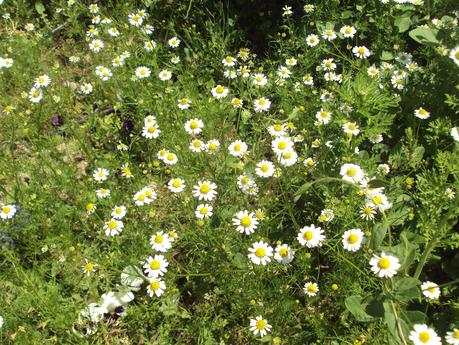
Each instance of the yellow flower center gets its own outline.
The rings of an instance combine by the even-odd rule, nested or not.
[[[216,144],[212,143],[210,143],[208,147],[210,149],[208,150],[214,151],[216,148]]]
[[[199,212],[200,212],[201,215],[206,215],[208,212],[208,208],[206,207],[202,207]]]
[[[122,213],[122,209],[121,208],[117,208],[115,211],[115,213],[119,215],[120,214]]]
[[[282,257],[284,257],[288,256],[288,249],[284,247],[285,248],[281,248],[279,251],[279,255]]]
[[[322,119],[323,117],[324,119],[328,117],[328,112],[324,111],[323,112],[322,111],[320,115]]]
[[[260,258],[265,256],[265,249],[260,247],[261,248],[257,248],[255,252],[255,254],[257,257],[261,257]]]
[[[147,197],[151,197],[152,196],[152,192],[148,190],[146,192],[145,190],[145,194]]]
[[[154,241],[155,243],[159,244],[163,242],[163,236],[161,235],[156,235]]]
[[[349,167],[346,173],[347,176],[351,177],[355,177],[357,172],[357,170],[356,169],[351,167],[350,169]]]
[[[174,180],[172,184],[173,187],[175,188],[179,188],[181,186],[181,182],[178,180]]]
[[[274,126],[274,130],[277,131],[277,132],[282,130],[282,125],[278,124],[275,124]]]
[[[153,270],[157,270],[159,269],[161,265],[159,261],[157,260],[152,260],[150,264],[150,268]]]
[[[150,133],[154,133],[156,130],[157,129],[153,126],[151,126],[148,128],[148,132]]]
[[[86,205],[86,211],[90,211],[93,210],[94,206],[94,204],[90,203]],[[3,210],[6,214],[7,213],[9,212],[9,208],[8,211],[5,211],[6,206],[5,208],[4,206]]]
[[[245,176],[241,178],[241,183],[245,185],[249,182],[249,178],[246,176]]]
[[[348,129],[352,131],[356,129],[356,125],[352,123],[351,123],[349,124],[348,125]]]
[[[307,291],[312,293],[316,293],[317,291],[317,289],[315,285],[312,284],[308,286]]]
[[[236,151],[237,152],[241,150],[241,145],[239,144],[234,145],[234,149],[233,147],[234,151]]]
[[[455,330],[453,334],[453,338],[455,339],[459,339],[459,330]]]
[[[242,218],[240,222],[243,227],[249,227],[252,223],[251,219],[249,218],[251,217],[245,216],[243,217]]]
[[[199,141],[194,141],[193,144],[194,147],[197,148],[201,147],[201,142]]]
[[[206,184],[202,185],[201,184],[200,191],[201,193],[206,194],[210,191],[210,187]]]
[[[384,269],[388,269],[390,266],[390,260],[387,258],[381,258],[380,260],[379,258],[378,264],[379,268]]]
[[[359,237],[357,234],[353,234],[349,235],[347,240],[349,244],[354,244],[358,241]]]
[[[167,156],[167,160],[171,161],[172,160],[174,159],[174,155],[172,154],[168,154]]]
[[[45,83],[45,78],[43,77],[39,77],[38,82],[39,80],[40,85],[41,84]]]
[[[278,148],[282,150],[284,150],[287,146],[286,142],[282,142],[284,141],[278,143]]]
[[[108,222],[108,226],[110,230],[113,230],[117,228],[117,222],[115,220],[111,220]]]
[[[267,102],[263,99],[260,99],[259,101],[259,105],[265,105],[266,103]]]
[[[292,157],[292,153],[290,152],[286,152],[282,154],[283,158],[288,159]]]
[[[145,195],[144,194],[140,194],[138,197],[139,202],[140,201],[144,201],[145,199]]]
[[[198,123],[196,121],[192,121],[190,124],[190,128],[193,129],[197,129],[198,127]]]
[[[153,292],[154,291],[158,290],[160,285],[161,284],[157,281],[153,281],[152,283],[151,281],[150,288]]]
[[[424,331],[419,334],[418,339],[423,343],[428,343],[430,339],[430,334],[428,332]]]
[[[269,169],[270,168],[266,165],[262,165],[260,169],[262,172],[267,172]]]
[[[257,320],[256,324],[256,328],[259,330],[264,330],[266,326],[267,322],[264,320]]]
[[[303,236],[304,236],[304,240],[305,239],[308,241],[312,239],[313,237],[313,232],[311,231],[306,231]]]
[[[435,293],[436,291],[436,287],[432,286],[427,289],[430,293]]]
[[[351,32],[351,30],[349,27],[345,29],[345,33],[348,34],[352,33]]]
[[[365,53],[365,49],[362,47],[358,49],[358,53],[362,55]]]
[[[382,203],[382,197],[378,195],[377,195],[373,197],[372,200],[375,204],[376,205],[378,205]]]
[[[188,103],[188,99],[186,98],[184,98],[180,100],[180,102],[182,105],[186,105]]]
[[[229,56],[228,55],[225,59],[226,62],[229,63],[233,62],[233,58]]]
[[[215,93],[221,94],[225,91],[224,87],[223,87],[219,85],[220,86],[217,86],[215,90],[217,92]]]
[[[94,270],[94,264],[93,264],[89,262],[85,264],[84,267],[86,271],[90,272]]]

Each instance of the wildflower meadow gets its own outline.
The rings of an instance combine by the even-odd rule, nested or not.
[[[260,1],[162,0],[123,1],[59,0],[0,0],[0,344],[62,344],[243,345],[247,344],[400,345],[459,345],[459,5],[453,0]]]

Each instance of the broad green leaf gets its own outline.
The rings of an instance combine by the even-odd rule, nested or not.
[[[392,53],[393,52],[386,51],[382,51],[381,56],[381,60],[385,60],[386,61],[394,59],[394,57]]]
[[[127,286],[131,288],[138,288],[143,284],[144,280],[144,276],[142,272],[138,267],[131,265],[124,268],[121,274],[121,283],[123,286]]]
[[[365,310],[365,305],[362,304],[362,297],[358,295],[353,295],[355,296],[350,296],[345,299],[345,303],[346,307],[353,316],[359,321],[364,322],[373,320],[373,317],[367,314]]]
[[[378,223],[374,225],[371,236],[370,241],[370,246],[373,250],[377,250],[381,245],[382,244],[388,230],[388,225],[383,223]]]
[[[415,29],[414,29],[409,32],[409,36],[416,41],[421,44],[426,45],[436,45],[440,44],[439,39],[438,41],[437,36],[439,31],[436,29],[420,27],[419,27]]]
[[[40,1],[36,1],[35,4],[35,8],[38,14],[41,14],[39,15],[43,16],[45,12],[45,8],[42,2]]]
[[[411,21],[409,17],[401,16],[402,17],[397,17],[395,20],[395,25],[398,29],[399,34],[408,30],[411,24]]]
[[[420,281],[414,278],[410,277],[395,277],[393,280],[394,295],[400,300],[404,301],[408,301],[420,297],[420,292],[419,287],[421,283]]]

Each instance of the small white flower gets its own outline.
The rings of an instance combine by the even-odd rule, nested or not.
[[[421,290],[424,296],[430,299],[437,299],[440,297],[441,291],[440,287],[435,283],[428,281],[425,282],[421,284]]]
[[[213,214],[213,208],[211,205],[207,204],[201,204],[199,205],[198,205],[195,212],[195,216],[199,219],[203,219],[211,217]]]
[[[290,248],[288,244],[281,244],[283,245],[278,245],[275,249],[274,259],[279,262],[283,264],[289,264],[293,259],[295,254],[294,250]]]
[[[259,265],[261,265],[260,264],[264,266],[271,261],[271,257],[273,256],[273,248],[266,243],[262,241],[258,241],[260,242],[255,242],[252,244],[252,248],[249,248],[249,253],[248,257],[254,264]]]
[[[397,272],[400,267],[401,266],[397,257],[385,254],[383,251],[379,257],[375,253],[369,263],[374,274],[378,275],[381,278],[387,277],[390,278],[397,274]]]
[[[442,345],[441,339],[433,329],[424,324],[415,324],[412,330],[409,335],[409,339],[412,341],[414,345]]]
[[[318,283],[308,282],[306,283],[305,284],[303,290],[307,296],[312,297],[316,296],[318,294],[319,290]]]
[[[309,248],[320,247],[325,239],[324,233],[322,229],[319,227],[317,227],[313,224],[309,225],[311,226],[306,226],[300,229],[300,231],[298,234],[297,238],[301,245],[305,245]]]
[[[135,75],[140,79],[149,77],[151,74],[151,72],[149,68],[144,66],[139,66],[141,67],[137,67],[135,71]]]
[[[342,238],[342,242],[343,246],[346,250],[354,252],[360,249],[362,244],[364,240],[364,233],[359,229],[350,229],[352,230],[348,230],[343,234]]]
[[[371,53],[370,52],[365,46],[357,46],[353,47],[352,51],[356,57],[363,59],[365,59],[370,56]]]
[[[272,327],[267,322],[262,316],[258,316],[254,319],[250,319],[250,330],[255,336],[258,335],[261,337],[263,337],[268,333],[266,332],[270,332]]]

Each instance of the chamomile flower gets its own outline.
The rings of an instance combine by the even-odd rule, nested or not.
[[[441,291],[440,287],[435,283],[433,282],[427,281],[421,284],[421,290],[424,296],[430,299],[437,299],[440,297]]]
[[[248,235],[252,234],[256,229],[258,225],[259,220],[256,218],[254,213],[252,212],[249,213],[247,210],[243,210],[236,213],[232,220],[233,225],[236,226],[236,230],[241,233],[244,233]]]
[[[151,72],[149,68],[144,66],[139,66],[141,67],[137,67],[135,71],[135,75],[140,79],[149,77],[151,74]]]
[[[167,81],[171,79],[172,78],[172,74],[169,70],[165,69],[161,71],[160,71],[158,75],[158,78],[162,81]]]
[[[237,60],[231,56],[227,56],[222,60],[222,64],[226,67],[232,67],[236,65]]]
[[[81,267],[81,268],[86,275],[89,276],[93,273],[97,271],[96,268],[98,265],[92,262],[87,259],[84,259],[84,263]]]
[[[91,4],[88,6],[88,10],[89,8],[90,13],[95,14],[99,12],[99,8],[97,4],[93,3],[95,4]]]
[[[290,248],[288,244],[280,244],[282,245],[278,245],[275,249],[274,259],[279,262],[283,264],[289,264],[293,259],[295,254],[294,250]]]
[[[131,171],[128,163],[126,163],[122,165],[120,169],[121,169],[121,173],[123,177],[128,178],[132,178],[133,176],[132,172]],[[127,146],[126,145],[126,149],[122,149],[125,150],[127,150]]]
[[[445,193],[444,193],[447,198],[450,199],[454,199],[456,195],[455,191],[452,188],[448,187],[447,189],[446,187]]]
[[[185,188],[186,187],[185,182],[183,179],[179,178],[171,178],[168,183],[168,188],[171,192],[176,193],[178,193],[182,192]]]
[[[221,85],[217,85],[216,87],[212,88],[211,92],[214,98],[215,97],[217,99],[221,99],[226,97],[228,95],[229,91],[229,89]]]
[[[215,154],[219,149],[220,145],[220,142],[216,139],[210,139],[206,144],[207,153],[211,154]]]
[[[442,345],[441,338],[437,334],[434,329],[431,328],[424,324],[415,324],[412,330],[409,335],[409,339],[413,342],[414,345]]]
[[[344,124],[343,124],[342,128],[345,133],[351,135],[358,135],[360,132],[359,126],[354,122],[348,122]]]
[[[4,221],[10,219],[16,214],[17,210],[16,206],[12,204],[8,204],[6,205],[2,205],[0,208],[0,218]]]
[[[239,98],[235,98],[237,97],[233,98],[232,97],[231,104],[236,108],[240,108],[242,107],[244,102]]]
[[[286,65],[290,66],[294,66],[297,65],[297,59],[296,59],[293,57],[289,58],[285,60]]]
[[[298,157],[298,155],[295,150],[291,149],[286,151],[285,151],[278,155],[277,156],[278,162],[282,165],[286,166],[290,166],[294,165],[297,161]]]
[[[94,213],[96,209],[97,208],[95,204],[91,203],[89,203],[85,206],[86,214],[89,215],[90,215]]]
[[[316,114],[316,118],[318,122],[323,124],[327,124],[330,122],[332,113],[328,111],[321,108]]]
[[[159,127],[157,124],[153,123],[143,126],[142,135],[143,136],[148,139],[154,139],[158,137],[161,131],[160,132]]]
[[[149,51],[153,51],[157,46],[157,43],[153,40],[149,40],[144,43],[144,48],[145,50],[151,52]]]
[[[177,155],[171,152],[166,152],[163,158],[163,162],[167,165],[174,165],[178,162],[178,158]]]
[[[354,47],[353,47],[352,51],[356,57],[363,59],[365,59],[369,57],[371,53],[365,46],[356,46]]]
[[[304,167],[310,168],[314,167],[317,163],[316,162],[312,157],[310,157],[306,158],[303,162],[303,164],[306,166]]]
[[[198,153],[206,150],[205,144],[202,140],[198,139],[193,139],[190,144],[189,147],[189,149],[193,152]]]
[[[397,272],[400,267],[399,259],[396,257],[391,255],[387,255],[383,251],[380,256],[373,254],[373,256],[369,263],[371,267],[372,272],[381,278],[387,277],[390,278],[397,274]]]
[[[176,64],[180,63],[181,60],[179,56],[174,55],[174,56],[171,57],[170,62],[175,65],[178,65]]]
[[[157,277],[151,277],[153,278],[149,278],[149,283],[147,287],[147,293],[148,293],[150,297],[157,296],[157,297],[161,296],[164,292],[166,288],[166,286],[165,282],[161,279]]]
[[[379,191],[376,191],[374,192],[369,193],[368,198],[371,203],[372,203],[373,207],[377,209],[381,212],[385,211],[393,206],[392,205],[389,201],[387,197],[383,192]]]
[[[213,208],[211,205],[205,204],[201,204],[199,205],[198,205],[195,212],[195,216],[199,219],[203,219],[211,217],[213,213]]]
[[[361,181],[363,179],[364,175],[363,171],[358,165],[345,163],[341,168],[340,171],[340,176],[341,174],[343,180],[353,183],[357,183]]]
[[[326,69],[324,70],[332,71],[336,69],[336,63],[334,63],[334,59],[332,58],[328,58],[330,59],[324,59],[321,64],[322,68]]]
[[[108,221],[104,223],[104,227],[105,233],[107,236],[113,236],[117,235],[121,232],[124,227],[124,225],[122,221],[113,218]]]
[[[124,63],[124,59],[123,59],[119,56],[115,57],[112,61],[112,66],[115,67],[119,67],[123,65]]]
[[[29,92],[29,100],[33,103],[39,103],[43,97],[43,93],[41,90],[41,89],[33,87]]]
[[[89,49],[97,53],[98,52],[104,47],[104,42],[102,40],[98,39],[93,39],[89,44]]]
[[[307,4],[303,6],[304,11],[308,14],[314,12],[315,8],[315,5],[311,4]]]
[[[51,82],[51,78],[47,75],[45,74],[40,76],[35,79],[34,86],[37,88],[43,87],[47,87]]]
[[[454,62],[457,65],[459,65],[459,46],[458,46],[453,49],[451,49],[449,56]]]
[[[138,27],[142,25],[143,21],[143,17],[137,13],[132,13],[128,15],[128,20],[130,24],[136,27]]]
[[[110,36],[114,37],[118,37],[120,34],[119,30],[117,28],[111,27],[113,28],[109,28],[108,31],[107,31]]]
[[[422,106],[414,111],[415,116],[421,119],[426,119],[430,117],[430,112],[429,112],[425,109]]]
[[[322,229],[319,227],[317,227],[313,224],[309,225],[311,226],[306,226],[300,229],[300,231],[298,234],[297,238],[301,245],[306,245],[306,247],[311,248],[318,247],[322,246],[322,243],[325,239],[324,233]]]
[[[342,237],[342,242],[344,249],[348,250],[349,251],[354,252],[360,249],[362,244],[364,240],[364,233],[359,229],[351,229],[346,231],[345,231]]]
[[[178,38],[174,36],[175,37],[170,38],[168,41],[168,45],[172,48],[177,48],[180,44],[181,42],[179,38],[178,40]]]
[[[97,182],[99,182],[106,181],[109,175],[109,171],[107,169],[103,168],[97,168],[93,173],[93,179]]]
[[[268,324],[267,320],[265,320],[262,316],[258,316],[254,319],[250,319],[250,330],[255,336],[259,335],[260,337],[264,337],[267,333],[271,331],[272,326]]]
[[[249,252],[248,256],[251,261],[255,264],[258,265],[262,265],[264,266],[271,261],[271,257],[273,256],[273,248],[266,243],[262,241],[258,241],[260,242],[255,242],[252,244],[252,248],[249,248]]]
[[[328,29],[322,32],[322,38],[323,38],[328,41],[332,41],[332,40],[336,39],[337,35],[336,34],[333,30]]]
[[[112,218],[119,220],[121,220],[124,216],[125,218],[126,212],[126,207],[124,206],[115,206],[113,209],[111,214]]]
[[[308,282],[306,283],[305,284],[303,290],[305,294],[309,297],[313,297],[317,295],[319,291],[318,283]]]
[[[142,29],[142,32],[146,34],[147,35],[149,35],[153,33],[154,32],[154,28],[153,26],[149,24],[145,24]]]
[[[258,86],[262,86],[266,85],[268,81],[266,77],[263,73],[256,73],[258,74],[254,74],[252,78],[253,82],[253,84]]]
[[[236,140],[229,145],[228,149],[230,154],[233,156],[241,158],[246,154],[248,153],[248,147],[246,143],[242,141],[238,140]]]
[[[110,69],[107,68],[103,66],[100,66],[96,67],[96,73],[99,77],[101,80],[105,81],[109,80],[112,76],[113,75]]]
[[[163,231],[159,231],[150,237],[150,244],[153,250],[161,252],[167,252],[172,246],[172,244],[167,233],[166,235]]]
[[[271,102],[268,98],[262,97],[258,99],[255,99],[253,103],[255,112],[261,112],[270,110]]]
[[[291,72],[287,67],[283,66],[279,67],[277,74],[281,79],[288,79],[290,77],[291,73]]]
[[[93,87],[91,83],[83,83],[80,87],[80,92],[87,95],[92,93],[93,89]]]
[[[237,184],[240,189],[242,190],[246,189],[255,183],[255,182],[250,176],[246,175],[240,175],[237,180]]]
[[[314,34],[309,34],[306,38],[306,43],[309,47],[313,47],[317,46],[320,42],[318,35]]]
[[[179,109],[184,110],[188,109],[191,105],[191,100],[190,100],[187,98],[182,98],[178,100],[178,105]]]
[[[321,215],[319,216],[319,220],[323,222],[331,222],[334,218],[334,213],[332,209],[324,209],[321,211]]]
[[[356,32],[356,30],[353,26],[345,25],[340,29],[340,33],[346,38],[353,38]]]
[[[374,78],[379,74],[379,70],[373,65],[374,66],[370,66],[367,70],[367,74],[372,78]]]
[[[163,255],[158,254],[153,257],[151,256],[147,258],[145,263],[143,266],[144,269],[149,278],[156,278],[162,276],[167,272],[167,268],[169,264],[168,262]]]
[[[152,201],[157,199],[157,193],[151,187],[147,186],[140,191],[146,196],[145,203],[148,204],[152,202]]]
[[[459,345],[459,329],[454,328],[453,331],[450,331],[446,333],[446,335],[445,339],[448,344],[455,345]],[[459,57],[458,58],[459,60]]]
[[[360,216],[362,219],[369,220],[373,220],[376,213],[376,211],[374,206],[372,203],[368,203],[361,207],[360,210]]]
[[[201,200],[211,201],[212,200],[216,197],[217,193],[216,188],[217,190],[217,186],[215,183],[205,180],[204,181],[200,181],[195,185],[193,187],[193,196]]]
[[[279,124],[279,123],[268,127],[268,131],[270,135],[277,137],[283,137],[287,135],[287,128],[288,130],[287,124]]]
[[[271,146],[275,154],[279,155],[285,152],[291,151],[293,148],[294,144],[290,138],[288,137],[277,137],[276,139],[272,141]]]
[[[274,165],[272,162],[265,160],[263,160],[259,162],[256,167],[255,172],[258,176],[266,178],[273,176],[275,171]]]

